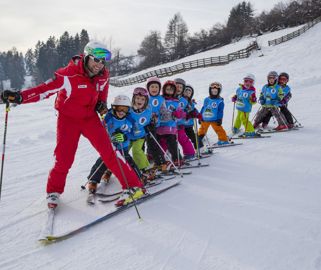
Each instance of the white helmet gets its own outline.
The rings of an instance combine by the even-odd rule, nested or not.
[[[255,81],[255,76],[252,74],[250,73],[248,74],[243,78],[244,80],[249,79]]]
[[[124,106],[131,107],[131,102],[129,98],[130,97],[128,97],[124,95],[119,95],[115,97],[113,102],[112,105],[113,106]]]
[[[95,57],[95,58],[102,59],[106,61],[112,60],[111,59],[111,52],[107,49],[105,45],[99,42],[95,41],[89,41],[91,42],[87,43],[84,49],[84,55],[87,56],[91,55]]]

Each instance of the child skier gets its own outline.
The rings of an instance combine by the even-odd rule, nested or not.
[[[283,91],[284,96],[280,103],[281,106],[280,107],[281,112],[285,117],[286,120],[288,124],[288,128],[290,128],[290,129],[294,127],[294,123],[292,115],[288,108],[288,103],[291,98],[292,98],[291,89],[287,84],[289,80],[289,74],[285,72],[281,72],[283,73],[280,73],[278,79],[278,83],[282,89]]]
[[[128,97],[123,95],[117,95],[112,104],[112,108],[106,115],[104,120],[107,130],[110,135],[114,145],[123,155],[132,168],[136,171],[137,175],[141,178],[141,175],[137,167],[128,152],[129,142],[129,135],[133,124],[133,120],[129,116],[129,110],[131,106],[131,103]],[[107,168],[101,158],[98,159],[92,168],[90,173],[88,185],[88,189],[91,195],[96,192],[97,185],[100,181],[103,175]],[[131,202],[133,198],[138,199],[144,195],[144,189],[140,188],[133,188],[128,190],[125,190],[116,204],[117,206],[125,205]]]
[[[142,171],[147,180],[153,180],[156,176],[147,171],[150,169],[150,164],[144,151],[143,148],[145,142],[146,130],[145,132],[146,127],[150,124],[152,117],[152,111],[149,105],[149,95],[147,89],[140,87],[134,89],[132,100],[132,108],[130,112],[130,115],[134,121],[133,127],[130,136],[133,159],[138,168]]]
[[[164,97],[160,95],[161,85],[160,81],[157,77],[153,77],[147,80],[147,89],[149,93],[149,105],[152,110],[152,118],[151,122],[154,124],[147,127],[147,131],[148,133],[146,138],[147,144],[147,152],[149,156],[153,158],[155,167],[163,171],[166,171],[167,165],[162,151],[156,142],[159,141],[158,135],[156,133],[156,129],[160,124],[160,114],[161,108],[166,106]]]
[[[178,100],[175,98],[176,88],[176,83],[170,80],[165,82],[162,89],[163,91],[163,96],[165,99],[165,106],[161,107],[160,114],[160,126],[158,127],[156,132],[161,140],[162,146],[167,147],[171,155],[171,157],[175,164],[179,166],[183,163],[182,160],[179,160],[179,153],[177,141],[176,137],[177,131],[177,119],[181,119],[187,115],[181,110]]]
[[[292,96],[291,91],[291,89],[287,84],[289,80],[289,76],[287,73],[283,72],[279,74],[278,79],[278,85],[282,88],[284,97],[283,98],[280,102],[280,109],[281,113],[284,117],[287,122],[287,127],[290,129],[294,127],[294,123],[293,118],[291,113],[288,109],[288,103]],[[272,115],[270,112],[263,120],[262,127],[266,128],[269,122]]]
[[[238,89],[237,88],[236,93],[232,98],[232,102],[236,103],[237,115],[235,121],[234,120],[233,134],[237,134],[242,124],[245,128],[245,133],[240,136],[248,137],[257,136],[254,127],[249,119],[249,115],[252,109],[252,105],[256,103],[257,100],[255,92],[256,90],[254,86],[255,76],[252,74],[247,74],[243,79],[244,83],[240,85]]]
[[[188,104],[186,107],[186,114],[187,112],[185,123],[184,121],[185,131],[186,134],[192,142],[194,146],[195,149],[197,149],[196,139],[196,135],[194,129],[194,118],[198,118],[197,117],[201,119],[201,115],[196,108],[196,103],[194,99],[193,100],[194,91],[193,87],[190,85],[186,85],[183,95],[188,102]]]
[[[191,141],[187,135],[186,136],[185,128],[185,124],[186,120],[187,119],[184,118],[177,120],[177,124],[178,140],[183,150],[184,158],[185,160],[192,159],[195,157],[195,150],[193,145]],[[184,89],[185,91],[186,84],[184,80],[180,78],[178,78],[174,80],[177,88],[175,96],[179,101],[179,105],[182,111],[187,112],[187,107],[189,103],[188,100],[183,95]]]
[[[273,115],[276,119],[278,123],[278,127],[275,128],[275,130],[280,130],[287,129],[287,124],[285,118],[281,115],[279,110],[280,102],[284,96],[282,88],[277,84],[278,80],[278,75],[276,71],[272,71],[268,73],[267,79],[268,83],[263,87],[259,97],[259,101],[262,107],[258,112],[255,118],[254,123],[254,128],[258,128],[261,123],[263,128],[267,128],[267,122],[263,120],[267,117],[270,117],[269,114]]]
[[[203,144],[202,140],[206,134],[210,125],[218,136],[218,140],[217,144],[220,145],[228,144],[228,138],[224,129],[222,126],[224,106],[224,99],[220,95],[222,88],[222,84],[218,82],[214,82],[209,85],[209,97],[206,97],[204,101],[203,106],[200,112],[202,116],[201,126],[198,131],[199,141],[199,148],[203,148]]]

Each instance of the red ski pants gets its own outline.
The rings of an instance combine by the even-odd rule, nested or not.
[[[75,119],[59,114],[57,122],[57,143],[54,154],[55,156],[55,164],[49,174],[47,185],[47,193],[56,192],[63,193],[68,172],[72,165],[78,145],[79,140],[81,135],[87,138],[100,155],[105,164],[119,180],[123,188],[123,189],[127,188],[126,181],[123,176],[120,168],[116,159],[116,154],[128,182],[129,187],[142,187],[142,183],[134,171],[122,156],[112,145],[106,130],[100,122],[98,115],[90,118],[82,119]]]

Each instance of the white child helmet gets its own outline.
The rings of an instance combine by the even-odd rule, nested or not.
[[[115,97],[113,102],[112,105],[113,106],[124,106],[131,107],[131,102],[129,98],[130,97],[128,97],[124,95],[119,95]]]

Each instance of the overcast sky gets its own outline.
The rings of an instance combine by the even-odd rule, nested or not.
[[[203,28],[208,29],[217,22],[226,23],[231,8],[242,0],[153,0],[86,0],[57,0],[53,1],[39,0],[0,0],[0,51],[10,50],[14,46],[20,51],[24,52],[29,48],[34,48],[37,40],[46,41],[50,34],[58,37],[66,30],[73,35],[83,29],[87,30],[91,39],[96,38],[104,41],[109,44],[112,39],[112,47],[120,47],[123,54],[135,54],[143,38],[151,30],[159,30],[163,37],[169,21],[175,13],[180,12],[188,26],[190,34],[196,32]],[[251,1],[257,14],[264,10],[269,10],[281,0],[257,0]]]

